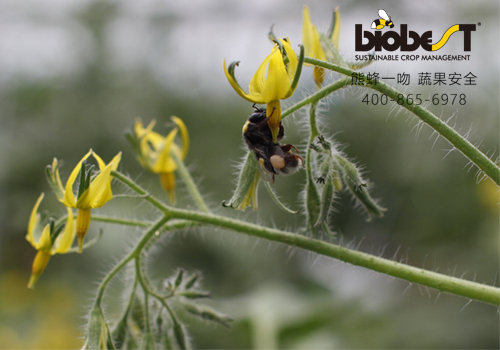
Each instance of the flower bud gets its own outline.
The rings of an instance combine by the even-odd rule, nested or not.
[[[90,314],[90,318],[87,333],[87,337],[84,345],[82,349],[89,350],[108,349],[108,344],[113,341],[110,337],[108,326],[102,310],[100,307],[96,306],[92,310]]]
[[[236,209],[245,210],[253,201],[253,207],[255,211],[257,208],[257,190],[260,179],[260,175],[258,169],[258,165],[254,158],[252,152],[248,152],[245,160],[239,175],[236,189],[231,199],[227,201],[222,201],[222,206]]]

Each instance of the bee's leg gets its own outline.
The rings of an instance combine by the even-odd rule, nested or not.
[[[298,149],[293,145],[289,144],[281,146],[281,150],[282,149],[284,153],[290,152],[293,148],[297,153],[300,153]]]

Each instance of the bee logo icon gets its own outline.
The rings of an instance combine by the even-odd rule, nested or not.
[[[388,26],[393,29],[394,25],[389,15],[387,14],[385,10],[381,9],[379,9],[378,14],[380,18],[373,21],[370,28],[380,30],[387,26]]]

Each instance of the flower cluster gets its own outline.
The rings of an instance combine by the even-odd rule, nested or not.
[[[64,187],[59,174],[60,162],[55,158],[47,168],[47,178],[57,198],[66,208],[67,216],[57,221],[53,218],[47,219],[48,223],[42,227],[41,222],[41,216],[37,211],[44,196],[43,192],[37,200],[30,216],[26,238],[37,251],[32,267],[32,274],[28,284],[28,288],[33,288],[37,280],[47,265],[51,256],[55,254],[63,254],[76,251],[80,253],[84,250],[84,239],[88,231],[91,219],[91,210],[102,207],[113,198],[111,183],[113,177],[112,173],[117,170],[121,160],[121,151],[107,165],[93,150],[89,150],[78,163],[72,171]],[[156,121],[151,122],[145,129],[141,121],[137,121],[134,127],[137,157],[141,165],[146,169],[159,175],[163,187],[167,192],[171,202],[175,202],[175,171],[178,167],[174,158],[184,159],[188,151],[189,143],[188,131],[182,120],[176,117],[171,117],[178,127],[173,130],[165,137],[152,131]],[[182,148],[175,144],[174,140],[179,130],[183,141]],[[87,163],[91,156],[95,159],[98,167]],[[71,247],[76,235],[78,244],[76,249]],[[77,209],[76,222],[71,208]]]

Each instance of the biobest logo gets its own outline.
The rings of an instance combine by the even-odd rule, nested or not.
[[[427,31],[420,35],[413,31],[408,31],[408,24],[400,24],[400,31],[398,34],[396,31],[383,28],[393,28],[394,24],[391,18],[385,10],[381,9],[377,12],[380,18],[373,21],[370,27],[376,31],[362,31],[362,24],[355,24],[355,51],[369,51],[373,49],[376,51],[382,51],[382,49],[389,51],[394,51],[399,49],[402,51],[415,51],[420,47],[427,51],[436,51],[442,48],[447,42],[451,35],[457,32],[463,32],[463,45],[464,51],[471,51],[471,32],[476,30],[476,24],[456,24],[447,29],[440,40],[432,45],[432,31]],[[367,42],[363,42],[366,38]]]

